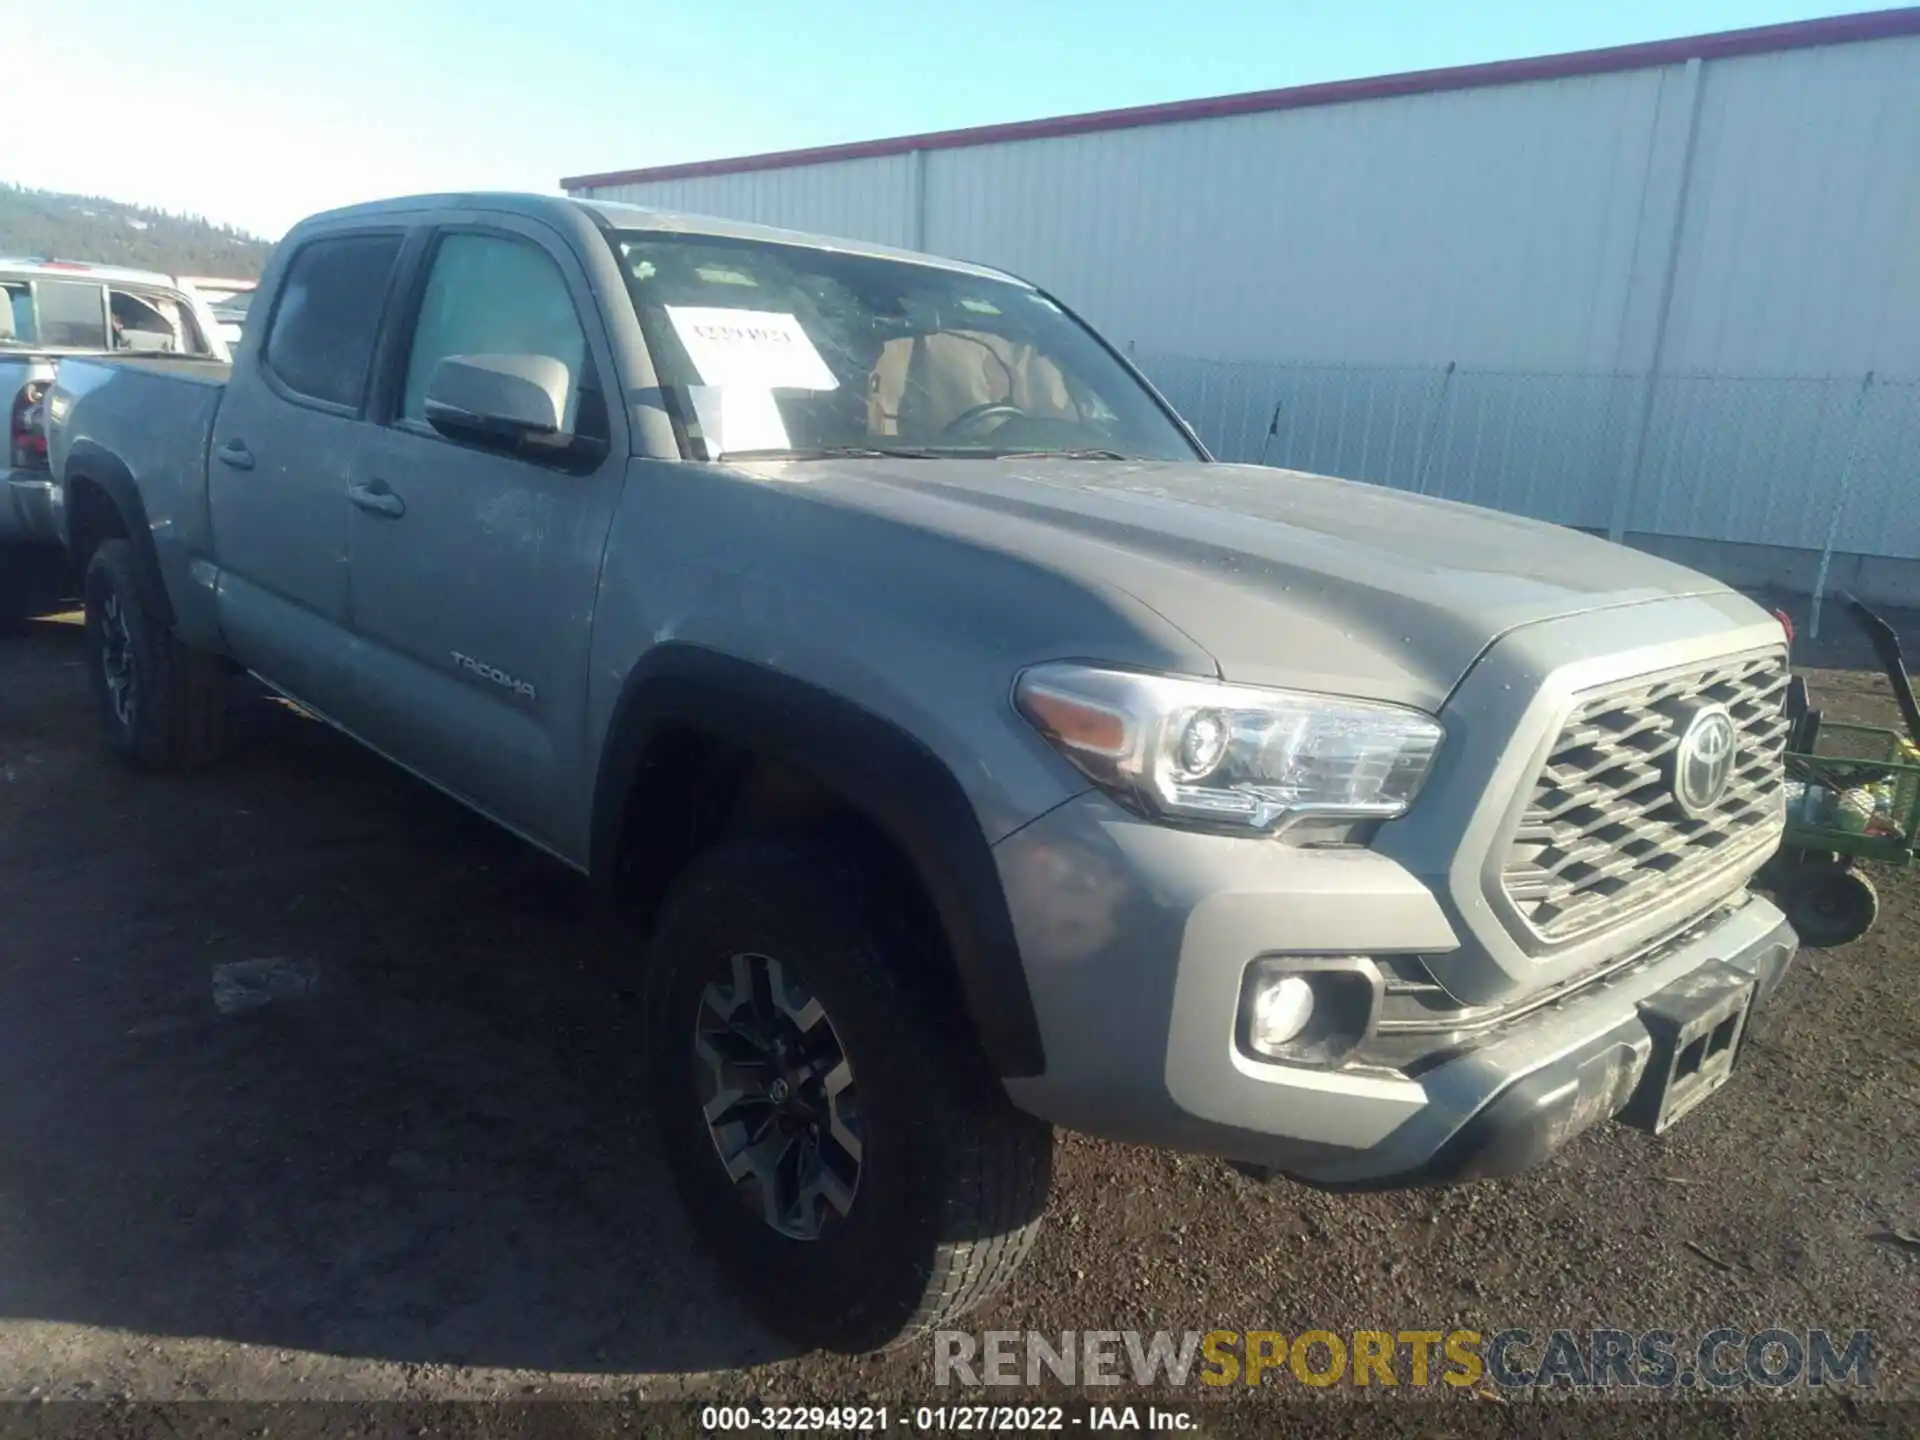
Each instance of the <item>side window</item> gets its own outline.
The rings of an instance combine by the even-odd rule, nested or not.
[[[0,340],[10,340],[32,345],[38,338],[31,290],[27,282],[0,284]]]
[[[408,361],[400,418],[423,420],[427,390],[438,363],[452,355],[540,354],[563,362],[571,378],[562,429],[570,434],[576,430],[582,378],[587,358],[586,340],[563,276],[547,254],[529,242],[483,234],[455,233],[444,236],[436,249],[422,298]]]
[[[266,365],[286,387],[300,395],[343,406],[359,406],[392,271],[401,246],[401,236],[381,234],[342,236],[311,241],[293,257],[274,310],[263,354]]]
[[[38,313],[38,342],[46,346],[104,351],[108,349],[107,315],[104,288],[101,284],[59,280],[39,280],[35,287]]]
[[[109,289],[109,302],[114,348],[139,352],[177,353],[198,356],[207,355],[208,348],[188,307],[177,298],[162,293]]]

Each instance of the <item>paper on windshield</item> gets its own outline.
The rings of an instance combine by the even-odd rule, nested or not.
[[[731,452],[789,449],[790,441],[774,395],[769,388],[739,385],[687,387],[710,460]]]
[[[837,381],[794,314],[718,307],[666,306],[665,310],[703,383],[717,387],[788,388],[816,391],[837,389]]]

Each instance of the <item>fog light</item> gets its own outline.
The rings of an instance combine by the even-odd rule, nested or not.
[[[1314,1005],[1313,989],[1308,980],[1299,975],[1282,975],[1257,981],[1253,994],[1248,1039],[1253,1048],[1274,1055],[1283,1054],[1286,1045],[1304,1030],[1312,1016]]]
[[[1235,1032],[1239,1049],[1252,1060],[1314,1066],[1338,1066],[1373,1032],[1384,990],[1384,980],[1376,963],[1367,956],[1298,955],[1260,958],[1250,964],[1243,980]]]

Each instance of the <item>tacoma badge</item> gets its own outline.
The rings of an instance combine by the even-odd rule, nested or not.
[[[451,651],[451,656],[456,665],[514,692],[517,696],[530,701],[536,698],[536,691],[532,685],[509,675],[499,669],[456,651]]]

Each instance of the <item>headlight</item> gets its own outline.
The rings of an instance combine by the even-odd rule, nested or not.
[[[1013,697],[1019,712],[1071,762],[1120,802],[1147,816],[1268,832],[1298,817],[1389,818],[1403,814],[1420,790],[1443,732],[1437,720],[1418,711],[1381,703],[1051,662],[1022,672]]]

